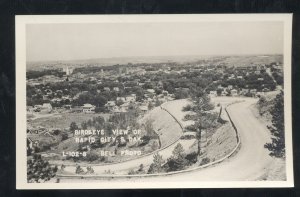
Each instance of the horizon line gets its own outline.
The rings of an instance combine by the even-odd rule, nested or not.
[[[269,56],[284,55],[284,53],[277,53],[271,54],[267,53],[261,54],[222,54],[214,55],[210,54],[202,55],[171,55],[153,56],[127,56],[109,57],[97,57],[81,59],[77,59],[61,60],[34,60],[26,61],[26,63],[31,63],[50,62],[62,62],[79,61],[87,61],[101,59],[105,60],[105,59],[132,58],[143,58],[166,57],[188,57],[199,56],[199,58],[204,57],[213,57],[232,56]]]

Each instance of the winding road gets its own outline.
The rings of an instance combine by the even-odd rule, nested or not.
[[[250,107],[258,100],[250,98],[242,98],[243,102],[237,103],[230,106],[227,109],[239,133],[241,142],[241,147],[236,155],[214,166],[189,172],[172,175],[172,181],[183,181],[181,180],[190,181],[254,181],[266,173],[266,171],[274,159],[269,156],[269,151],[264,148],[264,144],[270,141],[270,132],[262,122],[255,117]],[[170,180],[170,177],[152,177],[145,180],[139,180],[142,181],[147,181],[155,179],[159,179],[159,181],[166,181]],[[216,98],[216,101],[222,102],[227,101],[220,98]],[[232,101],[237,98],[224,98]]]
[[[237,103],[230,106],[227,109],[239,133],[241,144],[240,150],[232,157],[218,164],[203,169],[166,176],[135,178],[131,178],[131,181],[142,182],[170,182],[171,179],[172,182],[193,181],[253,181],[265,174],[273,160],[269,155],[269,151],[264,148],[264,144],[270,141],[270,132],[260,120],[256,118],[251,109],[252,105],[257,102],[257,99],[250,98],[228,97],[218,97],[213,99],[214,102],[224,104],[240,100],[243,100],[244,102]],[[125,163],[115,164],[109,167],[117,169],[124,168],[124,164],[127,168],[131,166],[135,167],[141,163],[152,163],[153,156],[150,155],[139,159],[139,161],[129,161]],[[165,151],[171,151],[176,146],[176,142],[173,146]],[[102,181],[100,180],[92,180],[86,179],[85,181]],[[170,154],[169,152],[163,153],[164,156]],[[69,180],[65,180],[65,182],[69,182]]]

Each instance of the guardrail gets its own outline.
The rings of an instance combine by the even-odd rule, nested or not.
[[[153,174],[146,174],[126,175],[113,175],[113,176],[109,174],[107,175],[81,175],[83,176],[77,175],[57,175],[57,177],[58,183],[60,179],[79,179],[77,178],[84,179],[109,179],[128,178],[137,178],[150,177],[167,176],[177,174],[194,171],[197,170],[209,167],[219,163],[230,157],[237,151],[241,144],[240,136],[239,135],[237,129],[235,125],[232,121],[230,115],[227,110],[227,106],[228,108],[229,106],[237,103],[243,102],[245,101],[239,101],[227,105],[225,108],[226,114],[227,114],[232,125],[236,133],[237,143],[237,144],[233,150],[228,154],[220,159],[217,160],[204,165],[189,169],[165,173]]]
[[[178,123],[182,130],[183,132],[184,130],[184,128],[180,121],[171,113],[165,108],[161,105],[162,106],[160,106],[162,110],[167,111],[165,112],[169,113],[169,116],[170,114],[177,123]]]
[[[232,103],[228,104],[226,108],[225,107],[225,111],[229,119],[231,124],[235,131],[236,135],[237,143],[239,144],[240,143],[240,139],[239,134],[235,125],[231,118],[231,117],[228,112],[227,109],[227,107],[233,104],[240,103],[241,102],[245,102],[243,101],[239,101]]]

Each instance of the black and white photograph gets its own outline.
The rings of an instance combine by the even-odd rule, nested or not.
[[[17,189],[100,189],[123,188],[177,188],[276,187],[293,187],[291,107],[291,58],[292,14],[213,14],[209,15],[191,14],[189,15],[74,15],[16,16],[16,85],[17,129],[16,133]]]

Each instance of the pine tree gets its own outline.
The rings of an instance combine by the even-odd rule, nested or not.
[[[272,156],[285,158],[285,146],[284,125],[284,94],[282,90],[276,97],[275,99],[275,103],[273,107],[270,112],[272,116],[272,126],[268,126],[268,127],[271,132],[272,136],[271,140],[273,141],[270,143],[265,144],[265,148],[266,148],[271,151],[270,155]]]
[[[51,178],[55,177],[57,170],[58,170],[57,166],[52,167],[49,163],[48,161],[44,161],[41,157],[40,155],[35,155],[32,157],[34,158],[27,161],[27,181],[31,183],[33,182],[37,182],[37,183],[41,182],[45,182],[50,180]]]
[[[153,162],[150,166],[149,171],[148,169],[148,174],[157,173],[163,172],[163,168],[162,168],[164,161],[162,157],[162,156],[157,153],[155,154],[154,154],[153,158]]]
[[[183,147],[179,142],[174,149],[172,153],[175,158],[180,158],[184,157],[184,151]]]

